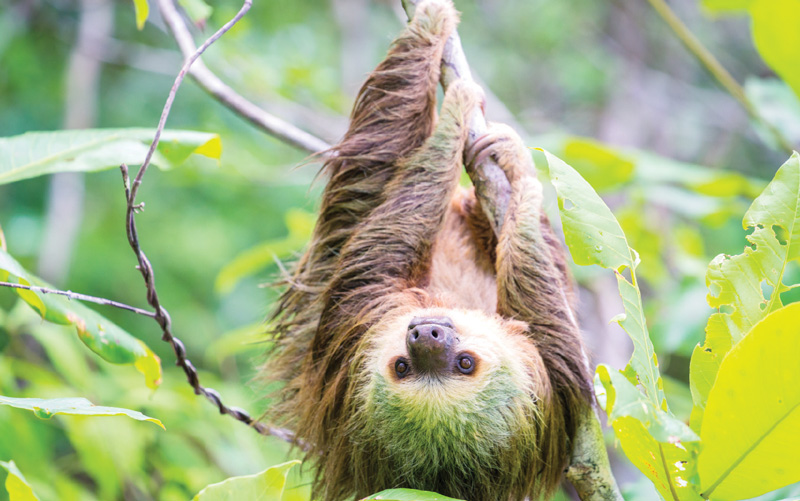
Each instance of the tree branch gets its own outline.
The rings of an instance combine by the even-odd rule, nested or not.
[[[190,68],[189,73],[199,86],[224,105],[263,131],[299,149],[313,154],[326,151],[331,147],[326,142],[267,112],[243,97],[227,85],[205,66],[202,60],[198,59]],[[159,9],[163,17],[185,58],[189,59],[196,50],[192,36],[181,15],[175,6],[173,0],[158,0]]]
[[[44,294],[52,294],[66,296],[68,298],[97,304],[111,306],[155,319],[155,313],[118,302],[103,298],[77,293],[70,291],[65,291],[36,286],[30,286],[14,283],[0,281],[0,287],[6,287],[27,290]]]

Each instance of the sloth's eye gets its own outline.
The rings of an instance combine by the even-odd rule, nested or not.
[[[475,364],[474,359],[468,355],[464,355],[459,358],[457,366],[460,372],[464,374],[468,374],[473,372]]]
[[[405,377],[408,373],[409,369],[408,362],[403,358],[398,358],[395,363],[395,370],[398,377],[401,378]]]

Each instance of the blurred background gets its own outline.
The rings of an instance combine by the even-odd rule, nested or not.
[[[459,32],[473,71],[488,91],[488,118],[513,124],[531,147],[547,147],[578,169],[610,205],[642,260],[639,270],[650,327],[674,412],[689,418],[688,360],[711,311],[705,301],[705,267],[716,253],[741,253],[745,242],[741,219],[749,204],[789,154],[728,94],[683,45],[647,2],[640,0],[455,0],[462,17]],[[204,383],[220,391],[228,402],[259,414],[267,403],[254,379],[265,348],[261,334],[277,290],[260,286],[278,278],[276,258],[288,263],[302,249],[312,227],[322,180],[314,180],[320,166],[300,151],[264,134],[222,106],[187,79],[169,117],[168,128],[219,133],[224,148],[221,163],[196,160],[173,170],[150,169],[138,197],[147,207],[138,218],[139,236],[155,270],[160,296]],[[44,422],[21,410],[0,406],[0,460],[14,459],[42,499],[186,500],[206,485],[230,476],[255,473],[286,458],[287,446],[275,438],[262,438],[193,395],[153,320],[110,308],[93,307],[156,350],[165,367],[164,384],[153,393],[130,366],[107,365],[88,352],[71,329],[43,323],[13,292],[0,289],[0,395],[41,397],[84,396],[97,404],[137,409],[164,422],[166,433],[147,423],[115,418],[57,417]],[[155,127],[182,58],[153,3],[147,25],[137,31],[131,0],[0,0],[0,137],[32,131],[100,127]],[[355,92],[405,22],[398,0],[256,0],[250,13],[203,56],[205,63],[234,89],[277,116],[333,144],[343,134]],[[89,174],[60,174],[0,186],[0,222],[11,256],[55,286],[144,307],[146,293],[124,234],[125,201],[118,169]],[[747,17],[713,18],[694,0],[672,0],[668,4],[744,87],[757,108],[795,145],[800,143],[800,101],[767,67],[753,47]],[[632,350],[626,334],[608,320],[622,311],[613,273],[597,268],[573,269],[580,286],[582,326],[595,361],[623,368]],[[657,499],[658,495],[622,455],[614,455],[619,480],[630,499]],[[192,26],[198,43],[235,14],[241,4],[230,0],[211,1],[205,28]],[[292,479],[298,493],[307,488],[308,474]]]

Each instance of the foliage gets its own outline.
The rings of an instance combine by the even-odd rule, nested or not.
[[[13,398],[0,395],[0,405],[6,405],[17,408],[31,410],[38,418],[48,419],[57,414],[70,415],[99,416],[109,416],[124,415],[136,420],[153,422],[164,429],[163,425],[159,420],[146,416],[139,412],[120,408],[96,406],[86,399],[82,398],[61,398],[49,399],[27,398]]]
[[[797,311],[800,277],[797,254],[798,155],[793,155],[764,190],[784,154],[769,150],[773,136],[760,123],[747,128],[743,113],[693,62],[643,6],[601,2],[463,1],[461,35],[471,62],[522,127],[537,135],[528,142],[553,150],[565,163],[548,154],[573,258],[613,269],[624,301],[610,306],[636,346],[625,372],[600,364],[594,384],[622,454],[649,480],[622,486],[633,499],[723,499],[751,496],[797,481]],[[307,499],[311,473],[284,462],[295,454],[277,439],[260,439],[194,395],[151,319],[50,295],[0,288],[0,393],[20,405],[35,399],[45,421],[8,405],[0,405],[0,477],[12,499],[44,499],[188,499],[209,484],[208,493],[247,487],[234,478],[260,482],[268,472],[284,478],[284,499]],[[98,129],[60,131],[70,107],[81,106],[66,75],[79,31],[79,2],[31,7],[29,1],[11,0],[0,16],[0,194],[0,280],[55,285],[140,306],[145,299],[123,229],[124,204],[118,164],[140,165],[154,132],[152,128],[182,59],[151,17],[146,0],[119,4],[112,39],[92,55],[106,61],[96,93]],[[317,184],[309,191],[315,167],[290,168],[307,161],[305,155],[264,137],[187,83],[178,95],[169,126],[213,132],[166,131],[160,146],[140,194],[148,209],[139,216],[141,237],[156,270],[160,294],[204,382],[255,415],[269,403],[252,380],[264,347],[263,318],[275,294],[256,285],[280,278],[275,258],[290,259],[302,248],[312,224]],[[279,115],[333,142],[341,134],[357,83],[384,52],[386,41],[400,25],[384,3],[354,6],[346,17],[332,1],[256,2],[248,16],[202,58],[231,85]],[[735,75],[749,75],[745,91],[757,114],[796,145],[800,139],[796,1],[706,0],[697,3],[716,14],[747,13],[719,24],[694,14],[691,4],[680,12]],[[85,209],[59,215],[48,173],[85,172]],[[55,253],[69,257],[65,279],[45,276],[40,250],[66,219],[80,228],[74,241],[56,245]],[[222,25],[241,3],[179,1],[198,28]],[[78,412],[112,411],[164,423],[168,432],[138,421],[63,414],[51,403],[77,394]],[[602,270],[590,266],[573,270],[584,289],[606,301]],[[603,319],[583,324],[598,347],[611,345]],[[374,494],[409,499],[442,499],[433,493],[397,492]],[[791,485],[758,498],[769,501],[800,494]],[[630,356],[621,343],[613,348],[623,367]],[[146,381],[128,367],[103,362],[139,363]],[[744,238],[747,245],[741,255],[727,256]],[[744,219],[745,237],[738,220],[755,197]],[[487,112],[499,111],[490,95]],[[772,77],[757,55],[782,79]]]
[[[287,475],[292,468],[301,462],[296,460],[271,467],[260,473],[253,475],[229,478],[219,483],[210,485],[194,496],[193,501],[213,501],[259,499],[265,501],[288,501],[296,497],[284,492],[287,481]]]

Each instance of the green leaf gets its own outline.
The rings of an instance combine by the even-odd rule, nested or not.
[[[152,422],[165,429],[160,420],[145,415],[137,411],[122,408],[99,406],[93,404],[85,398],[56,398],[52,399],[30,398],[13,398],[0,395],[0,404],[32,411],[38,418],[48,419],[57,414],[68,415],[95,416],[111,416],[124,415],[136,420]]]
[[[47,132],[31,132],[12,137],[0,138],[0,184],[12,182],[58,172],[75,171],[94,171],[118,167],[123,163],[136,167],[142,163],[155,133],[155,129],[88,129]],[[219,160],[221,153],[221,146],[219,135],[201,132],[165,130],[152,161],[158,167],[166,169],[180,166],[192,153]]]
[[[800,50],[800,29],[798,29],[798,20],[800,20],[800,3],[796,0],[752,0],[749,9],[752,20],[752,34],[755,45],[765,62],[800,96]]]
[[[735,256],[719,255],[709,264],[706,280],[710,292],[707,298],[709,305],[719,311],[710,316],[706,329],[705,344],[695,347],[690,364],[690,384],[695,405],[693,410],[692,425],[695,430],[699,430],[707,397],[725,354],[748,333],[753,326],[767,315],[783,306],[780,294],[797,286],[783,283],[788,263],[800,259],[800,155],[796,153],[779,169],[774,178],[748,209],[743,221],[743,228],[754,230],[746,238],[750,246],[744,248],[744,253]]]
[[[362,501],[376,500],[395,501],[462,501],[456,499],[437,494],[432,492],[409,489],[388,489],[363,499]]]
[[[149,15],[149,9],[148,0],[133,0],[135,12],[136,21],[137,29],[142,30],[147,19]]]
[[[796,303],[772,313],[758,323],[737,346],[732,349],[722,362],[714,385],[708,397],[701,433],[703,448],[698,459],[703,495],[716,500],[729,500],[750,498],[789,484],[800,481],[800,463],[798,456],[800,445],[800,362],[800,303]]]
[[[243,252],[222,268],[215,280],[215,290],[220,294],[229,293],[242,279],[254,275],[276,260],[288,257],[303,247],[312,234],[316,218],[308,212],[298,209],[290,209],[285,216],[285,223],[289,233],[286,237],[265,242]]]
[[[202,24],[212,15],[213,10],[204,0],[179,0],[179,4],[185,11],[194,24]]]
[[[25,478],[19,470],[13,460],[8,462],[0,461],[0,467],[4,468],[8,473],[5,484],[5,487],[9,495],[9,501],[38,501],[39,499],[35,494]]]
[[[636,269],[639,260],[635,251],[629,247],[625,236],[615,217],[590,185],[573,169],[561,160],[545,150],[541,150],[545,155],[549,168],[549,176],[557,192],[559,209],[567,245],[576,264],[585,265],[595,264],[614,270],[625,312],[624,317],[615,318],[632,339],[634,346],[634,351],[629,365],[651,402],[658,408],[667,408],[656,356],[647,328],[639,289],[636,282]],[[626,270],[630,273],[630,280],[623,275]]]
[[[287,476],[290,470],[301,462],[298,459],[271,467],[260,473],[248,476],[232,477],[221,482],[207,486],[194,497],[193,501],[233,501],[244,500],[281,501],[283,497]]]
[[[81,340],[86,346],[105,360],[115,364],[133,364],[136,369],[145,376],[147,386],[154,389],[161,383],[161,369],[160,360],[147,345],[99,314],[77,301],[73,301],[63,296],[51,294],[44,294],[22,289],[12,289],[47,321],[62,325],[74,325]],[[21,267],[8,253],[0,250],[0,281],[50,288],[48,284],[34,276]]]

